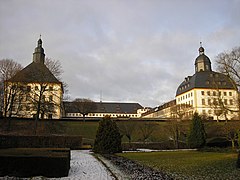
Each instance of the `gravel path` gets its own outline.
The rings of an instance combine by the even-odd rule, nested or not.
[[[131,160],[127,159],[123,157],[112,155],[104,155],[104,158],[108,159],[110,162],[119,168],[119,170],[123,172],[129,176],[129,179],[134,180],[172,180],[173,178],[166,174],[162,172],[154,170],[154,169],[141,165]]]

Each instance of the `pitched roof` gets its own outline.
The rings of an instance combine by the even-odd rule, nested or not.
[[[96,113],[119,113],[132,114],[137,113],[137,110],[143,108],[139,103],[128,103],[110,102],[96,102],[97,109],[93,112]],[[64,102],[65,110],[66,113],[80,113],[74,108],[73,103],[73,102]]]
[[[190,90],[194,88],[198,88],[215,89],[234,89],[234,85],[229,77],[221,73],[216,72],[212,71],[200,71],[191,76],[186,77],[184,81],[180,84],[177,90],[176,95],[177,96]]]
[[[13,77],[8,80],[8,81],[13,82],[17,82],[34,83],[32,82],[41,83],[61,83],[50,71],[46,66],[45,64],[33,62],[27,66],[19,72]]]

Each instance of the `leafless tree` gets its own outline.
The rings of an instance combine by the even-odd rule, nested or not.
[[[73,101],[74,109],[78,112],[83,115],[83,119],[85,120],[85,116],[92,112],[94,112],[97,108],[96,103],[93,101],[89,99],[85,99],[78,98]]]
[[[136,122],[132,121],[127,121],[125,122],[121,122],[118,124],[119,128],[120,131],[123,136],[125,135],[128,139],[130,145],[130,142],[131,144],[133,134],[136,129]]]
[[[14,99],[19,89],[19,88],[15,86],[11,87],[11,91],[7,98],[8,101],[5,102],[5,107],[7,107],[7,109],[4,108],[4,90],[5,88],[3,83],[12,77],[18,72],[22,69],[22,68],[21,64],[18,63],[11,59],[3,59],[1,60],[0,61],[0,111],[4,110],[5,113],[3,113],[6,118],[6,113],[12,109],[12,102],[14,102]]]
[[[181,119],[182,121],[185,117],[186,119],[191,118],[192,112],[192,106],[188,104],[178,104],[170,107],[171,114],[173,118],[176,118],[181,121]]]
[[[167,130],[166,134],[167,133],[171,136],[169,137],[172,141],[173,139],[173,141],[175,148],[179,149],[177,148],[179,148],[179,144],[181,129],[179,122],[175,120],[171,120],[168,122],[168,126],[166,128],[166,132]]]
[[[63,97],[64,95],[63,99],[66,100],[68,100],[70,97],[66,94],[68,94],[68,84],[62,80],[62,75],[64,72],[60,61],[58,60],[57,60],[50,58],[46,57],[45,60],[45,64],[46,66],[57,79],[62,82],[62,84],[64,92]]]
[[[143,138],[143,140],[145,143],[147,139],[149,139],[152,134],[156,129],[156,124],[154,123],[148,122],[144,122],[140,124],[139,123],[139,128]]]
[[[61,64],[59,60],[57,60],[46,57],[45,60],[45,64],[46,66],[51,72],[58,80],[61,80],[61,77],[63,73],[64,72]]]
[[[224,129],[223,130],[226,136],[226,139],[231,142],[232,147],[233,149],[235,148],[235,144],[239,137],[238,138],[239,133],[240,125],[239,123],[235,123],[229,122],[230,123],[225,123]]]
[[[238,97],[236,100],[238,107],[238,111],[237,109],[238,115],[238,119],[240,119],[240,46],[235,48],[234,48],[229,52],[224,52],[217,55],[216,59],[218,66],[218,70],[228,76],[232,82],[233,85],[238,93]]]

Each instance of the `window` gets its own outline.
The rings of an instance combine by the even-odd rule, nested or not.
[[[227,105],[227,99],[224,99],[224,104]]]
[[[201,94],[204,95],[204,91],[201,91]]]
[[[208,105],[211,105],[211,99],[208,99]]]
[[[51,94],[49,97],[49,98],[50,103],[53,99],[53,96]]]
[[[216,91],[213,91],[213,96],[216,96]]]
[[[210,96],[210,91],[207,91],[207,95]]]
[[[31,90],[31,86],[27,86],[27,92],[30,92]]]
[[[53,87],[51,86],[49,86],[49,91],[53,91]]]
[[[30,108],[28,104],[26,107],[26,111],[30,111]]]
[[[233,105],[233,100],[231,98],[229,101],[230,106],[231,105]]]
[[[232,96],[232,92],[229,92],[229,96]]]
[[[224,96],[227,96],[227,94],[228,93],[224,92]]]
[[[205,105],[205,99],[202,99],[202,105]]]
[[[38,86],[35,86],[35,90],[37,91],[38,90]]]

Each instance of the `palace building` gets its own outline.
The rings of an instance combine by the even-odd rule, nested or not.
[[[41,118],[46,118],[53,119],[62,117],[62,104],[63,88],[62,84],[51,72],[44,63],[45,61],[45,56],[41,38],[37,41],[37,46],[33,54],[33,61],[27,66],[19,72],[13,77],[6,81],[5,82],[5,94],[4,103],[5,109],[4,113],[8,116],[29,118],[33,118],[37,115]]]
[[[86,118],[101,118],[105,116],[109,116],[113,118],[140,118],[142,114],[143,113],[147,111],[149,109],[144,108],[138,103],[133,103],[113,102],[94,102],[96,106],[96,107],[93,111],[89,112],[86,116]],[[79,110],[74,107],[74,103],[72,102],[64,102],[65,111],[64,118],[73,119],[79,119],[83,118],[83,116],[79,111]]]
[[[211,66],[211,62],[208,56],[205,55],[205,51],[202,45],[199,49],[199,54],[195,61],[195,74],[191,76],[187,76],[177,89],[175,103],[169,106],[169,102],[162,106],[159,106],[157,110],[152,113],[147,113],[145,117],[162,117],[169,118],[174,117],[178,118],[181,113],[182,119],[191,117],[194,112],[204,115],[212,119],[217,120],[228,120],[237,118],[237,103],[238,93],[234,81],[227,76],[221,73],[213,71]]]

